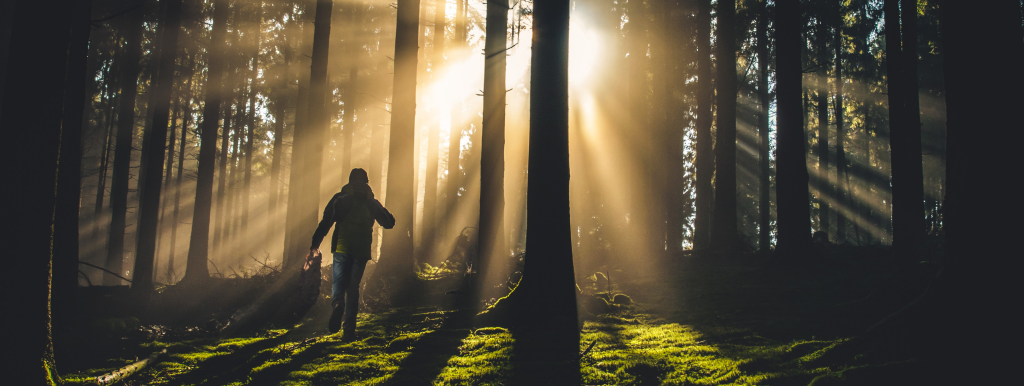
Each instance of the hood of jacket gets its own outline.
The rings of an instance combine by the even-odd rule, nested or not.
[[[369,185],[365,183],[358,183],[349,183],[344,186],[340,192],[344,195],[353,195],[351,196],[369,200],[374,198],[374,195]]]

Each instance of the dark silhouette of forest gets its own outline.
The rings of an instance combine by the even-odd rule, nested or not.
[[[1012,379],[1016,360],[1013,302],[1019,192],[1016,153],[1024,96],[1024,4],[1019,0],[964,1],[950,0],[559,0],[541,1],[397,0],[59,0],[4,2],[0,11],[0,132],[4,137],[3,166],[5,378],[17,384],[553,384],[987,384]],[[307,265],[308,243],[328,201],[344,186],[353,167],[366,170],[370,188],[395,217],[394,230],[373,226],[371,258],[360,286],[356,338],[327,332],[332,265]]]

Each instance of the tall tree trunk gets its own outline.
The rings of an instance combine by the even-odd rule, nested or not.
[[[164,17],[160,22],[158,72],[153,90],[153,120],[149,131],[145,133],[142,152],[144,156],[140,166],[139,187],[140,205],[136,243],[136,254],[132,290],[137,293],[151,293],[153,289],[153,268],[156,252],[156,241],[159,221],[160,197],[162,186],[162,173],[167,134],[170,103],[174,80],[174,66],[177,55],[177,42],[180,29],[180,18],[183,0],[171,0],[163,4]]]
[[[947,184],[943,216],[946,244],[946,264],[938,286],[941,305],[932,309],[935,334],[965,327],[977,332],[978,338],[958,340],[942,347],[941,356],[952,358],[963,352],[995,352],[1006,341],[999,337],[1016,325],[1012,308],[993,306],[1011,301],[1016,289],[1016,269],[997,269],[991,264],[1016,248],[1020,228],[1012,226],[983,226],[1004,215],[993,213],[993,203],[1011,202],[1020,194],[1015,176],[994,165],[1011,165],[1019,161],[1019,141],[1021,125],[1019,110],[1024,98],[1019,92],[1006,92],[1024,88],[1024,78],[1019,70],[1024,54],[1021,3],[1015,0],[988,1],[983,7],[976,3],[951,1],[943,2],[941,29],[947,112]],[[972,372],[979,366],[1013,366],[1014,357],[993,357],[979,358],[968,356],[967,367],[952,366],[951,383],[1005,384],[1005,374]]]
[[[224,55],[226,48],[226,24],[228,13],[228,0],[214,0],[212,35],[208,69],[206,88],[206,101],[204,105],[203,118],[200,134],[200,144],[199,165],[197,174],[196,193],[189,249],[185,274],[182,281],[188,283],[204,281],[209,277],[208,262],[210,227],[210,212],[212,204],[212,196],[218,122],[223,94]]]
[[[570,9],[568,0],[538,2],[534,4],[531,67],[529,162],[530,167],[527,202],[527,256],[520,285],[515,289],[522,292],[520,315],[528,338],[522,340],[524,350],[532,352],[534,356],[526,360],[539,362],[549,371],[539,371],[549,378],[544,381],[562,384],[579,384],[579,331],[577,326],[576,291],[572,254],[569,200],[568,107],[568,46]],[[542,319],[524,315],[546,315]]]
[[[295,127],[292,169],[289,186],[289,205],[286,220],[286,237],[285,264],[290,266],[299,261],[307,254],[309,237],[316,225],[319,206],[324,142],[329,124],[325,106],[327,94],[327,76],[328,54],[333,0],[317,0],[310,75],[308,103],[308,113],[305,125]]]
[[[892,46],[897,46],[902,36],[902,51],[892,53],[900,56],[898,67],[892,68],[900,75],[900,79],[892,79],[896,84],[890,83],[890,100],[893,96],[893,86],[899,88],[902,107],[898,112],[898,124],[893,125],[890,133],[892,157],[893,215],[893,248],[907,259],[912,259],[915,246],[922,241],[925,232],[923,194],[923,176],[921,136],[917,73],[917,2],[913,0],[902,0],[902,23],[896,20],[896,0],[887,0],[885,4],[887,27],[892,20],[893,26],[901,25],[900,35],[891,35],[887,28],[887,60],[893,59],[889,54]]]
[[[277,218],[279,194],[278,196],[279,183],[281,176],[281,160],[284,151],[282,146],[285,127],[287,100],[282,94],[275,102],[274,123],[274,135],[269,186],[268,192],[269,196],[268,203],[268,207],[267,240],[272,240],[276,239],[277,231],[278,227],[276,225],[279,221]],[[288,77],[289,71],[285,70],[280,89],[281,94],[287,93],[290,82]],[[286,62],[285,69],[289,68],[289,63]]]
[[[492,283],[497,273],[489,269],[492,265],[497,266],[508,253],[505,247],[505,235],[503,223],[504,203],[504,162],[505,132],[507,27],[509,6],[507,0],[488,1],[486,11],[486,25],[483,115],[480,150],[480,206],[478,256],[478,273],[474,290],[478,300],[490,298],[490,287],[484,283]]]
[[[810,220],[808,190],[808,178],[805,147],[805,139],[802,121],[801,104],[802,73],[801,50],[803,39],[801,35],[801,16],[798,0],[776,0],[776,25],[777,133],[776,160],[777,211],[777,251],[782,256],[793,258],[805,252],[810,242]]]
[[[666,45],[668,16],[664,2],[651,2],[649,6],[652,17],[649,33],[650,39],[649,45],[652,81],[651,118],[650,132],[645,147],[650,150],[645,154],[645,187],[648,192],[645,202],[649,203],[651,215],[649,243],[656,254],[662,255],[667,251],[678,251],[679,245],[674,248],[667,243],[669,230],[667,226],[668,213],[672,204],[666,200],[667,190],[666,180],[668,176],[666,167],[668,146],[668,122],[667,118],[669,93],[668,83],[670,78],[669,70],[668,43]]]
[[[256,120],[255,105],[257,93],[257,75],[259,71],[259,58],[261,38],[263,13],[263,4],[261,0],[253,5],[257,8],[254,11],[255,15],[250,32],[254,40],[252,50],[250,76],[249,113],[247,123],[248,127],[245,148],[245,167],[242,194],[241,234],[249,238],[247,232],[249,220],[252,172],[252,160],[254,136],[257,125]]]
[[[759,168],[758,178],[759,182],[759,218],[758,223],[759,235],[758,250],[762,253],[768,253],[771,249],[770,174],[770,161],[769,157],[770,139],[769,133],[770,127],[769,111],[770,107],[770,95],[768,87],[769,64],[771,60],[768,49],[769,43],[767,31],[769,20],[769,16],[767,8],[767,0],[759,0],[757,4],[758,19],[756,36],[758,69],[758,82],[757,86],[760,109],[758,117],[758,128],[759,144],[758,148]]]
[[[712,233],[712,245],[719,248],[733,248],[739,239],[737,226],[736,151],[736,83],[735,0],[719,1],[717,12],[717,43],[716,60],[718,61],[716,102],[718,114],[715,147],[715,160],[716,172],[714,214]]]
[[[385,233],[378,270],[382,278],[396,279],[400,283],[403,279],[411,277],[414,265],[413,234],[413,214],[415,207],[415,193],[414,152],[416,97],[417,59],[417,35],[419,20],[418,16],[420,5],[419,0],[398,0],[397,27],[396,31],[392,112],[387,181],[386,202],[388,207],[396,217],[395,231]]]
[[[684,179],[685,169],[683,155],[684,138],[689,121],[686,112],[688,107],[681,98],[669,97],[677,92],[685,92],[685,79],[694,74],[687,70],[688,56],[693,54],[693,48],[691,44],[692,28],[689,16],[681,3],[669,4],[665,12],[667,20],[665,42],[679,41],[680,43],[663,43],[667,52],[666,85],[672,89],[666,93],[666,116],[664,148],[666,153],[665,183],[663,193],[667,211],[666,224],[667,231],[666,242],[669,252],[677,253],[682,251],[684,224],[686,220],[684,214],[684,206],[690,206],[690,200],[684,199],[685,193]]]
[[[114,113],[117,97],[117,95],[110,95],[106,100],[107,111],[105,122],[106,127],[105,142],[100,161],[97,184],[97,190],[94,211],[94,221],[98,221],[103,209],[103,199],[105,195],[106,183],[108,175],[110,153],[113,145],[113,140],[115,136],[114,129],[115,122],[114,117]],[[110,79],[111,70],[105,74],[106,79]],[[95,227],[97,231],[101,228],[98,225]]]
[[[841,244],[846,242],[847,215],[852,209],[849,200],[850,194],[849,190],[844,143],[845,136],[844,129],[844,118],[842,64],[842,18],[839,23],[834,34],[835,44],[835,56],[834,71],[836,92],[834,98],[834,114],[836,122],[836,200],[837,204],[836,219],[836,242]]]
[[[3,83],[3,109],[0,113],[0,129],[12,146],[0,154],[0,165],[6,189],[2,189],[3,207],[0,211],[0,218],[17,222],[17,226],[6,227],[2,235],[2,240],[10,257],[5,263],[8,270],[18,276],[16,280],[4,280],[3,289],[5,306],[10,307],[3,327],[11,329],[5,336],[4,347],[15,348],[20,352],[5,358],[4,367],[17,372],[15,376],[23,384],[55,385],[61,381],[54,366],[50,308],[53,255],[53,231],[62,125],[65,103],[65,85],[69,62],[70,29],[77,5],[69,1],[33,2],[26,1],[2,5],[4,12],[10,10],[15,16],[11,22],[9,49],[9,58],[19,58],[7,62]]]
[[[351,63],[349,69],[349,81],[345,93],[343,124],[343,142],[342,163],[340,173],[342,187],[347,183],[348,175],[352,167],[352,144],[355,128],[355,114],[357,106],[357,97],[359,92],[358,83],[358,63],[359,45],[356,40],[355,34],[351,33],[350,41],[346,44],[349,54]],[[363,7],[362,3],[352,4],[349,13],[349,21],[351,28],[355,28],[359,24],[358,14],[358,7]]]
[[[437,222],[436,215],[437,199],[440,125],[443,113],[439,108],[442,104],[435,100],[433,110],[437,114],[433,118],[428,131],[427,146],[427,161],[425,173],[425,179],[424,204],[422,224],[421,248],[428,256],[432,256],[435,250],[435,241]],[[433,49],[431,62],[431,72],[435,83],[433,87],[438,87],[443,75],[446,16],[445,12],[446,0],[435,0],[435,13],[433,31]]]
[[[713,121],[712,110],[714,87],[712,80],[711,46],[710,41],[711,31],[710,0],[698,0],[698,6],[696,22],[697,68],[697,98],[696,144],[695,165],[696,172],[695,191],[694,249],[701,249],[710,247],[711,221],[713,206],[713,192],[712,179],[714,175],[714,160],[711,131],[711,126]]]
[[[220,158],[218,170],[217,198],[216,219],[213,241],[213,246],[215,250],[222,244],[222,238],[226,238],[227,211],[226,208],[227,203],[228,165],[229,160],[228,157],[230,145],[230,134],[233,127],[232,121],[233,113],[232,102],[229,101],[228,105],[224,108],[223,124],[221,128],[221,133]],[[223,91],[224,95],[230,93],[232,90],[229,88]],[[231,75],[225,83],[230,83]],[[237,109],[237,103],[234,108]]]
[[[61,130],[57,177],[56,203],[54,207],[51,310],[55,362],[70,357],[77,346],[75,297],[78,284],[79,260],[79,218],[81,203],[81,185],[82,137],[87,89],[87,60],[92,0],[76,2],[70,31],[71,35],[66,70],[66,86],[63,103],[64,107]]]
[[[126,39],[125,43],[126,49],[120,80],[121,88],[118,116],[118,130],[115,148],[113,174],[110,205],[112,213],[108,243],[108,250],[105,267],[109,270],[123,275],[124,252],[129,176],[130,159],[135,122],[135,103],[142,52],[142,15],[143,9],[139,8],[128,12],[125,17]],[[122,280],[105,273],[103,285],[118,285]]]
[[[818,205],[819,231],[830,233],[831,223],[830,207],[829,200],[832,199],[832,191],[829,173],[828,97],[827,62],[826,40],[827,26],[819,19],[815,39],[815,46],[817,54],[816,103],[818,115],[817,138],[818,142],[817,155],[818,160],[817,171],[814,178],[818,193]]]
[[[191,72],[185,86],[184,101],[184,118],[181,125],[181,139],[179,144],[178,159],[178,165],[175,183],[174,182],[175,192],[171,224],[170,247],[166,279],[167,284],[174,284],[177,280],[177,275],[175,269],[175,262],[177,230],[179,226],[178,218],[180,207],[181,186],[183,178],[185,150],[187,141],[187,136],[188,128],[192,114],[191,105],[191,95],[192,75]]]

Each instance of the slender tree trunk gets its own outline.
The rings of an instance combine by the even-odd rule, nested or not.
[[[204,105],[203,118],[200,135],[200,149],[196,188],[196,194],[185,276],[182,281],[192,283],[206,280],[209,276],[208,263],[210,221],[218,123],[223,92],[224,59],[223,54],[226,48],[226,24],[228,13],[228,0],[215,0],[214,4],[211,46],[207,79],[206,88],[206,101]]]
[[[68,53],[61,133],[57,175],[56,203],[54,208],[53,227],[51,312],[55,362],[69,357],[77,347],[76,322],[76,290],[78,286],[79,258],[79,223],[81,187],[82,135],[87,90],[87,60],[92,0],[76,2],[70,30],[71,38]]]
[[[680,2],[669,5],[665,13],[667,21],[666,27],[665,46],[668,61],[666,71],[666,85],[672,89],[666,93],[666,115],[664,148],[666,153],[665,185],[663,191],[667,211],[666,226],[667,230],[666,243],[671,253],[678,253],[682,251],[683,240],[684,214],[684,206],[688,207],[690,202],[686,197],[684,182],[685,167],[683,157],[683,150],[685,133],[690,123],[686,113],[687,108],[682,99],[668,96],[678,92],[685,92],[685,79],[694,74],[687,70],[688,55],[692,55],[693,49],[691,43],[692,31],[689,18]]]
[[[844,129],[844,115],[843,92],[844,88],[842,74],[842,23],[836,27],[835,36],[835,57],[834,70],[836,93],[834,97],[834,114],[836,122],[836,199],[837,205],[836,218],[836,242],[842,244],[846,242],[847,214],[852,208],[849,201],[850,195],[848,181],[844,143],[845,136]]]
[[[187,135],[190,119],[192,115],[191,104],[191,95],[192,75],[191,73],[185,87],[186,92],[181,96],[185,96],[184,118],[181,125],[181,140],[179,144],[178,159],[178,165],[175,185],[175,193],[172,216],[170,242],[170,248],[167,269],[166,282],[173,285],[177,280],[177,275],[175,270],[176,240],[179,224],[178,220],[180,205],[181,187],[183,178],[184,164],[184,157],[187,140]]]
[[[527,334],[533,336],[522,341],[523,349],[535,355],[525,360],[539,362],[549,371],[542,371],[547,382],[570,385],[580,383],[579,362],[579,331],[577,326],[576,291],[572,253],[569,199],[568,106],[568,74],[569,0],[538,2],[534,4],[531,68],[529,163],[530,167],[527,202],[527,256],[520,285],[515,291],[523,290],[520,314]],[[546,315],[542,319],[524,315]]]
[[[241,149],[241,138],[244,134],[246,117],[246,95],[243,94],[238,96],[237,105],[237,109],[234,119],[232,134],[232,142],[231,147],[232,151],[229,161],[228,184],[225,203],[226,217],[224,238],[225,242],[233,240],[237,236],[236,227],[236,221],[238,217],[236,211],[239,202],[238,198],[239,168],[239,161]]]
[[[808,178],[805,147],[805,137],[802,123],[801,102],[802,75],[801,50],[803,40],[801,36],[801,16],[798,0],[776,0],[776,14],[777,112],[776,178],[777,194],[777,250],[780,255],[790,259],[804,254],[810,242],[810,220],[808,190]]]
[[[710,0],[698,0],[698,9],[696,21],[697,61],[697,98],[696,145],[695,165],[696,171],[695,191],[694,249],[702,249],[710,246],[711,224],[711,218],[713,207],[713,192],[712,179],[714,175],[714,164],[711,127],[713,121],[712,110],[714,87],[712,80],[711,48],[710,39],[711,33]]]
[[[900,89],[899,95],[903,107],[897,111],[898,124],[892,126],[890,133],[892,157],[893,215],[893,248],[907,259],[913,259],[914,248],[922,241],[925,232],[923,194],[923,175],[920,118],[917,73],[917,2],[913,0],[902,0],[902,24],[899,35],[890,35],[887,27],[886,40],[893,43],[887,44],[886,60],[893,60],[889,53],[893,45],[897,47],[902,36],[902,49],[891,53],[900,56],[898,67],[887,67],[900,75],[900,79],[892,79],[896,84],[890,84],[890,101],[893,97],[893,86]],[[886,24],[898,25],[895,0],[886,0]]]
[[[277,217],[279,194],[278,196],[279,183],[281,171],[281,160],[284,151],[282,145],[285,126],[286,109],[287,105],[286,100],[283,96],[275,102],[274,125],[274,138],[273,142],[269,189],[268,188],[269,197],[268,202],[269,206],[268,217],[268,240],[272,240],[276,238],[278,221]],[[281,93],[285,93],[289,90],[287,86],[290,82],[287,76],[288,71],[285,71],[285,77],[282,81]],[[286,68],[290,65],[286,62],[285,66]]]
[[[341,176],[341,185],[344,186],[347,182],[350,171],[352,167],[352,144],[355,128],[355,115],[359,90],[358,87],[358,62],[359,46],[354,37],[347,45],[351,63],[349,70],[349,80],[345,94],[343,125],[343,142],[342,163],[340,172]],[[350,25],[354,28],[359,24],[357,8],[363,4],[353,4],[348,12]]]
[[[663,43],[667,38],[668,11],[663,2],[651,2],[649,6],[652,17],[649,33],[649,50],[651,55],[652,93],[650,134],[645,145],[649,150],[645,157],[645,185],[648,192],[646,200],[650,205],[649,210],[653,216],[650,223],[649,242],[655,253],[659,255],[680,249],[678,244],[674,248],[668,244],[668,233],[673,231],[667,227],[668,214],[673,203],[666,201],[668,172],[665,166],[667,161],[668,127],[667,110],[669,90],[668,83],[670,78],[669,69],[668,44]]]
[[[4,325],[9,331],[4,338],[4,348],[17,348],[18,354],[5,357],[4,368],[16,372],[14,383],[44,385],[54,385],[60,382],[53,360],[53,347],[50,310],[53,255],[54,219],[58,173],[58,159],[61,149],[62,118],[64,114],[66,77],[68,71],[72,21],[78,6],[70,1],[18,2],[1,6],[5,12],[9,10],[15,15],[11,23],[9,47],[3,47],[11,60],[6,62],[2,94],[3,109],[0,113],[0,128],[11,145],[0,156],[0,164],[5,185],[1,195],[6,204],[0,211],[0,217],[10,222],[17,221],[16,226],[6,226],[1,239],[10,258],[5,262],[6,269],[16,276],[16,280],[4,280],[3,289],[5,306],[10,307]]]
[[[770,174],[770,161],[769,156],[770,138],[769,134],[770,126],[769,110],[770,106],[770,95],[768,87],[769,64],[771,60],[768,50],[769,43],[767,31],[769,20],[767,5],[767,0],[759,0],[757,4],[758,19],[756,36],[757,42],[758,77],[758,96],[760,103],[760,109],[758,117],[758,128],[759,144],[758,148],[759,168],[759,218],[758,222],[759,236],[758,248],[761,253],[768,253],[771,249]]]
[[[256,128],[256,123],[255,104],[257,93],[257,75],[259,72],[259,55],[260,49],[263,13],[263,5],[262,1],[253,5],[256,7],[253,25],[250,29],[250,34],[253,35],[254,43],[251,60],[249,107],[248,126],[245,150],[245,164],[244,179],[242,193],[242,203],[241,232],[245,237],[249,237],[247,232],[249,220],[252,172],[252,160],[254,136]]]
[[[105,143],[100,161],[97,185],[97,191],[94,209],[94,221],[98,221],[103,209],[103,199],[105,195],[106,184],[106,180],[108,176],[109,162],[109,158],[113,144],[114,134],[114,112],[117,98],[116,94],[106,98],[108,107],[105,121],[106,127]],[[110,79],[111,72],[106,72],[106,79]],[[98,231],[99,226],[95,227]]]
[[[217,194],[216,223],[214,231],[213,245],[215,250],[222,244],[222,238],[227,238],[226,229],[226,218],[227,214],[226,207],[226,201],[228,177],[228,158],[232,126],[233,111],[231,101],[224,109],[223,124],[221,130],[221,134],[220,157],[218,175]],[[223,91],[226,95],[231,89]]]
[[[829,201],[833,196],[829,175],[829,143],[828,126],[829,122],[828,111],[827,68],[826,64],[827,58],[826,43],[827,27],[822,20],[818,22],[815,44],[817,51],[817,58],[816,103],[818,115],[817,137],[818,141],[818,147],[817,151],[818,163],[815,179],[818,192],[818,204],[819,230],[829,235],[831,226],[830,206]]]
[[[416,34],[419,29],[419,0],[398,0],[394,70],[393,97],[386,198],[387,206],[397,219],[394,231],[386,233],[383,240],[380,262],[377,272],[381,274],[380,278],[398,279],[396,283],[411,276],[414,264],[413,247],[413,214],[415,206],[414,140],[415,127],[417,62],[417,38]]]
[[[735,0],[720,1],[717,11],[717,45],[716,58],[718,62],[717,73],[717,98],[716,102],[718,114],[715,148],[715,161],[716,171],[714,217],[712,232],[712,244],[719,248],[733,248],[739,239],[737,225],[736,152],[736,54],[735,31]]]
[[[142,9],[137,9],[127,13],[125,17],[126,37],[126,51],[120,79],[121,91],[119,105],[117,138],[115,148],[111,200],[110,204],[112,213],[107,257],[105,266],[109,270],[123,275],[124,249],[128,192],[130,159],[135,121],[135,104],[142,51],[141,43],[142,37]],[[103,281],[104,285],[118,285],[122,280],[105,273]]]
[[[165,152],[170,104],[174,78],[174,65],[177,54],[177,41],[180,28],[182,0],[170,0],[164,4],[164,14],[159,33],[160,50],[158,62],[159,67],[153,91],[153,119],[152,124],[143,141],[143,158],[140,166],[139,189],[140,203],[135,260],[132,290],[138,293],[149,293],[153,291],[153,268],[156,252],[156,240],[158,228],[163,163]]]
[[[439,139],[442,111],[435,107],[436,115],[433,120],[428,131],[427,146],[427,162],[425,174],[424,209],[422,224],[421,248],[431,257],[434,252],[437,222],[436,214],[437,200],[439,149]],[[443,75],[446,16],[445,12],[446,0],[435,0],[435,14],[433,32],[433,46],[431,70],[435,83],[434,87],[440,87],[438,83]],[[434,105],[440,107],[441,103],[435,101]]]
[[[319,207],[324,142],[329,124],[326,112],[328,53],[333,0],[317,0],[309,87],[307,122],[302,126],[295,126],[292,169],[289,187],[289,206],[286,218],[286,237],[285,264],[290,266],[299,261],[307,254],[309,246],[307,243],[317,222]]]

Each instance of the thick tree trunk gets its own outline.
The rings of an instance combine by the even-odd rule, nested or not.
[[[135,125],[135,103],[142,52],[142,9],[136,9],[127,13],[125,17],[126,39],[125,43],[126,49],[120,80],[121,90],[118,112],[118,127],[114,158],[112,186],[110,200],[111,213],[110,232],[108,242],[108,250],[105,267],[109,270],[123,275],[124,250],[131,150]],[[121,280],[111,275],[104,275],[103,285],[119,285]]]
[[[776,179],[777,193],[777,250],[779,255],[789,258],[797,257],[805,252],[810,242],[810,220],[808,190],[808,178],[801,107],[802,70],[801,57],[801,49],[803,40],[801,36],[801,17],[798,0],[777,0],[776,5],[776,13],[777,113]]]
[[[697,98],[696,145],[695,166],[696,172],[695,191],[694,249],[701,249],[710,247],[711,219],[713,208],[713,192],[712,179],[714,175],[714,160],[711,131],[711,126],[713,121],[712,110],[714,87],[712,80],[711,46],[710,41],[711,32],[710,0],[698,0],[698,7],[696,23],[697,61]]]
[[[211,45],[214,55],[210,55],[206,87],[206,98],[200,135],[200,149],[195,201],[186,271],[182,281],[195,283],[206,280],[209,276],[208,261],[210,226],[210,212],[212,204],[212,196],[218,122],[223,92],[224,58],[223,54],[226,48],[226,24],[228,13],[228,0],[215,0],[214,5]]]
[[[483,123],[481,136],[480,173],[481,178],[478,256],[478,273],[475,288],[477,300],[490,298],[490,286],[484,284],[494,282],[496,272],[491,272],[490,266],[498,266],[508,254],[505,247],[505,235],[503,223],[504,201],[504,168],[506,85],[507,20],[509,8],[507,0],[489,1],[487,7],[484,80]]]
[[[715,161],[716,171],[714,217],[712,232],[712,245],[718,248],[734,248],[739,240],[737,225],[736,152],[736,81],[735,0],[720,1],[717,11],[717,44],[716,59],[718,63],[716,104],[718,113],[715,147]]]
[[[415,130],[417,63],[418,59],[416,34],[419,29],[419,0],[398,0],[393,89],[393,96],[386,197],[386,205],[396,218],[396,225],[393,231],[384,235],[377,277],[390,281],[392,288],[400,291],[400,285],[412,276],[414,266],[413,227],[415,203],[414,142]]]
[[[898,124],[892,126],[890,133],[892,157],[893,215],[893,248],[907,259],[912,259],[915,247],[922,241],[925,232],[923,194],[923,175],[920,118],[917,73],[917,0],[902,0],[901,35],[891,35],[887,28],[887,60],[893,60],[889,54],[893,46],[897,46],[902,36],[902,51],[892,53],[900,56],[899,67],[893,68],[901,77],[890,84],[890,100],[893,96],[893,86],[899,88],[902,107],[898,112]],[[886,24],[898,25],[895,0],[887,0],[885,4]]]
[[[758,146],[759,170],[758,176],[759,182],[759,216],[758,225],[759,233],[758,249],[762,254],[771,251],[770,167],[769,150],[770,145],[769,124],[770,93],[768,87],[768,69],[771,58],[768,51],[769,43],[767,29],[769,22],[769,17],[767,9],[767,0],[759,0],[757,6],[758,15],[756,36],[757,42],[758,82],[757,88],[760,107],[758,118],[758,132],[759,142]]]
[[[50,310],[53,232],[58,172],[58,159],[61,148],[61,128],[65,102],[65,83],[69,62],[70,24],[77,6],[69,1],[49,2],[18,2],[2,6],[4,11],[11,10],[15,16],[12,22],[8,57],[19,59],[8,61],[3,83],[3,109],[0,115],[0,129],[11,146],[0,154],[0,166],[6,188],[1,191],[5,204],[0,211],[0,218],[17,222],[17,226],[7,226],[1,236],[7,252],[6,270],[18,276],[16,280],[5,280],[2,288],[5,306],[9,309],[4,325],[10,331],[5,335],[4,347],[18,350],[18,354],[5,357],[4,368],[16,370],[21,384],[53,385],[60,382],[53,363]]]
[[[162,186],[162,173],[167,134],[170,103],[174,80],[174,66],[177,55],[177,42],[180,29],[181,0],[171,0],[163,4],[164,16],[162,20],[158,39],[160,43],[157,80],[152,91],[153,99],[153,120],[149,131],[145,133],[142,152],[144,156],[140,166],[139,189],[140,205],[136,242],[136,253],[132,289],[135,293],[149,293],[153,291],[153,268],[156,252],[156,246]]]
[[[327,76],[328,54],[333,0],[317,0],[310,75],[307,124],[295,127],[292,169],[289,187],[289,205],[286,220],[286,235],[285,264],[289,266],[302,259],[307,253],[309,248],[308,241],[316,226],[319,208],[324,142],[329,124],[325,106],[327,94]]]
[[[538,2],[534,4],[531,67],[529,162],[530,167],[527,202],[527,255],[521,283],[516,291],[523,291],[520,300],[520,315],[545,315],[545,318],[523,317],[522,322],[528,337],[523,340],[523,350],[533,351],[534,357],[525,360],[540,362],[550,370],[545,373],[560,384],[579,384],[579,331],[577,326],[576,291],[572,254],[569,198],[568,107],[568,46],[570,9],[568,0]]]
[[[1012,165],[1018,162],[1021,124],[1019,110],[1024,98],[1019,92],[1006,92],[1024,88],[1024,78],[1018,68],[1024,59],[1024,44],[1020,1],[999,0],[980,6],[976,3],[948,1],[943,3],[941,23],[947,111],[947,186],[943,216],[947,264],[943,271],[949,273],[939,287],[943,303],[932,311],[935,334],[965,327],[977,332],[977,338],[958,340],[942,347],[940,355],[949,358],[951,383],[999,384],[1008,381],[1004,372],[980,373],[972,370],[982,366],[1011,367],[1017,358],[1000,356],[968,357],[964,366],[953,365],[964,362],[957,353],[998,351],[1006,343],[1002,336],[1017,325],[1012,307],[998,307],[1014,300],[1016,270],[995,268],[991,263],[1007,257],[1007,251],[1018,249],[1019,228],[1011,226],[985,226],[1004,213],[993,213],[993,203],[1011,202],[1020,194],[1016,179],[996,165]]]

